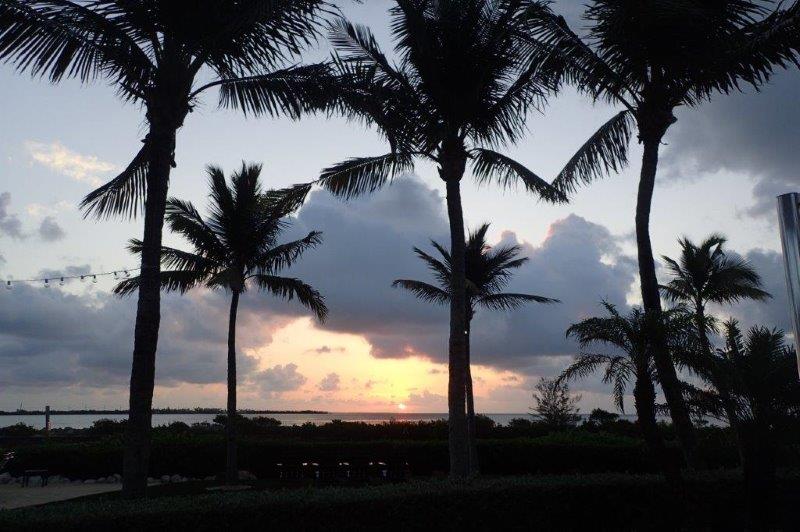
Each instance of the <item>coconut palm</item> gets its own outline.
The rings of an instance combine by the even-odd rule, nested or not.
[[[470,361],[470,342],[471,324],[476,312],[480,308],[497,311],[510,311],[529,303],[555,303],[559,300],[528,294],[502,292],[510,280],[514,270],[518,269],[528,261],[528,257],[519,257],[521,249],[518,245],[490,247],[485,240],[490,224],[484,224],[470,233],[465,245],[465,264],[467,317],[465,330],[467,359],[465,385],[470,456],[470,468],[472,475],[478,472],[478,462],[475,429],[475,413]],[[445,247],[437,242],[430,242],[442,258],[436,258],[415,247],[414,252],[431,270],[436,280],[436,285],[417,280],[401,279],[395,280],[392,286],[407,290],[423,301],[444,305],[451,301],[452,268],[452,257]]]
[[[247,113],[297,117],[319,93],[320,77],[327,69],[321,65],[286,67],[315,36],[327,3],[323,0],[195,0],[180,2],[157,0],[94,0],[83,2],[64,0],[0,0],[0,60],[11,62],[21,71],[48,78],[53,84],[67,77],[87,82],[102,79],[111,83],[122,100],[144,107],[148,131],[139,150],[120,175],[87,196],[81,204],[87,214],[103,217],[117,215],[134,217],[143,210],[144,228],[141,261],[141,284],[136,319],[124,466],[123,492],[128,496],[142,496],[146,490],[155,363],[160,318],[159,279],[162,230],[171,168],[175,166],[176,134],[204,91],[218,87],[220,106],[238,109]]]
[[[636,132],[643,149],[635,222],[642,301],[646,312],[658,315],[662,310],[649,230],[650,214],[661,142],[670,126],[676,122],[675,109],[682,106],[696,108],[715,94],[740,90],[745,84],[757,87],[768,81],[776,68],[797,64],[800,47],[800,4],[796,0],[789,8],[770,11],[764,2],[756,0],[589,0],[584,16],[589,26],[586,42],[573,32],[562,17],[555,16],[545,0],[528,0],[524,15],[529,21],[528,38],[536,56],[546,58],[543,69],[559,74],[595,99],[621,106],[621,110],[584,143],[553,182],[563,191],[572,192],[582,183],[587,183],[626,166],[631,137]],[[651,345],[661,384],[687,461],[697,466],[696,441],[677,375],[663,338],[655,338]]]
[[[495,150],[522,138],[527,113],[541,104],[549,86],[519,40],[518,1],[480,0],[396,0],[391,10],[391,27],[399,63],[393,64],[385,56],[368,28],[340,20],[333,25],[330,38],[337,54],[335,61],[338,77],[338,113],[376,127],[389,143],[390,152],[384,155],[353,158],[327,168],[316,182],[340,197],[350,198],[376,190],[412,168],[418,159],[434,163],[445,186],[453,266],[452,276],[453,296],[450,300],[449,372],[448,394],[450,475],[462,479],[469,473],[468,440],[465,406],[467,300],[465,270],[465,235],[460,185],[469,165],[479,183],[497,182],[503,186],[519,184],[548,202],[565,201],[565,195],[521,164]],[[288,198],[301,198],[311,189],[312,183],[294,188]]]
[[[291,214],[274,201],[275,193],[264,193],[259,182],[261,165],[242,165],[241,170],[233,173],[229,186],[221,169],[213,166],[208,167],[210,195],[209,217],[204,219],[191,203],[172,198],[167,202],[166,219],[172,231],[181,235],[195,247],[192,252],[166,247],[161,248],[162,263],[166,269],[161,273],[161,285],[164,290],[184,293],[197,286],[224,289],[231,294],[228,330],[227,376],[226,465],[226,481],[232,483],[238,479],[236,444],[236,323],[240,296],[250,288],[264,291],[287,300],[295,299],[313,312],[320,321],[324,320],[328,311],[323,298],[316,290],[299,279],[279,276],[281,271],[291,266],[308,249],[320,244],[322,234],[315,231],[296,241],[278,243],[278,238],[288,225],[285,217]],[[118,295],[129,295],[140,289],[142,278],[135,277],[121,281],[114,290]],[[137,254],[142,254],[143,242],[134,239],[128,249]]]
[[[677,352],[686,348],[686,333],[689,322],[686,312],[679,307],[662,312],[660,322],[654,321],[652,316],[636,306],[626,315],[622,315],[615,306],[603,301],[603,305],[609,316],[588,318],[571,326],[567,331],[566,335],[577,340],[582,350],[595,346],[611,347],[613,353],[599,353],[584,351],[560,375],[559,380],[567,381],[585,378],[604,367],[603,382],[612,386],[612,397],[617,408],[624,413],[624,396],[632,386],[634,403],[640,429],[650,451],[661,465],[666,476],[673,481],[677,480],[678,472],[673,462],[666,453],[663,440],[656,421],[656,385],[659,381],[652,350],[650,346],[654,336],[654,329],[661,329],[659,333],[670,340],[669,348]]]
[[[787,424],[800,418],[800,384],[797,380],[795,353],[785,345],[782,331],[757,326],[751,328],[744,337],[737,321],[732,318],[723,324],[725,347],[706,354],[707,360],[695,358],[689,361],[710,387],[703,389],[690,388],[687,395],[704,415],[723,418],[733,413],[737,422],[731,424],[737,435],[744,473],[745,485],[750,512],[751,528],[760,529],[769,522],[770,506],[775,488],[775,440]]]
[[[667,284],[661,286],[662,293],[671,301],[684,304],[693,309],[696,329],[702,350],[711,352],[711,346],[708,336],[708,332],[715,332],[717,328],[714,318],[706,314],[706,308],[709,303],[724,304],[732,304],[745,299],[764,300],[771,297],[769,293],[761,289],[762,283],[759,275],[748,261],[726,254],[723,247],[727,240],[724,236],[713,234],[707,238],[698,246],[687,238],[680,239],[681,253],[679,260],[674,260],[666,256],[662,256],[671,277]]]

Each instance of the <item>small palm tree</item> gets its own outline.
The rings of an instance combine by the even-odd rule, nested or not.
[[[212,166],[208,168],[210,188],[210,216],[205,220],[191,203],[171,198],[167,204],[167,223],[173,231],[183,236],[195,249],[190,252],[162,246],[161,259],[166,269],[161,274],[161,285],[164,290],[184,293],[197,286],[223,289],[231,293],[228,339],[227,413],[226,432],[227,449],[226,480],[231,484],[238,479],[236,444],[236,323],[240,296],[250,288],[268,292],[275,296],[288,300],[296,299],[323,321],[329,312],[320,293],[299,279],[279,276],[281,271],[291,266],[305,251],[321,243],[321,232],[312,232],[302,239],[285,243],[278,243],[279,236],[289,223],[284,219],[289,213],[275,199],[275,193],[263,193],[259,180],[261,165],[244,165],[233,174],[229,186],[221,169]],[[114,291],[122,296],[138,291],[143,281],[139,276],[118,283]],[[143,243],[133,239],[129,249],[136,254],[142,254]]]
[[[298,58],[302,48],[314,40],[329,4],[324,0],[196,0],[189,2],[151,0],[134,1],[126,0],[0,0],[0,61],[12,62],[19,71],[46,77],[55,84],[66,77],[88,82],[103,79],[113,84],[122,101],[142,106],[149,130],[140,147],[122,173],[86,197],[81,204],[87,215],[135,217],[142,210],[144,219],[141,260],[141,284],[136,318],[124,465],[123,492],[128,497],[144,496],[147,484],[152,403],[160,313],[160,247],[171,169],[175,166],[176,134],[204,91],[219,87],[219,106],[238,109],[246,113],[299,117],[301,113],[327,101],[321,88],[326,85],[328,68],[324,65],[285,66]]]
[[[670,348],[677,351],[685,348],[687,326],[689,322],[685,311],[679,308],[671,309],[664,312],[660,323],[653,320],[651,316],[636,306],[628,315],[622,316],[614,305],[603,301],[603,306],[608,313],[607,317],[591,317],[571,326],[567,331],[566,335],[577,340],[582,350],[597,345],[614,348],[614,354],[583,352],[575,360],[560,376],[559,380],[567,381],[585,378],[604,367],[603,382],[611,385],[614,402],[619,411],[624,412],[624,396],[632,385],[634,404],[640,429],[650,451],[661,465],[666,476],[673,481],[678,480],[675,465],[666,453],[664,443],[656,422],[656,386],[658,375],[650,346],[656,328],[661,329],[660,333],[670,340]]]
[[[529,0],[524,10],[529,23],[528,40],[534,50],[533,55],[544,58],[543,70],[554,72],[595,99],[601,99],[623,108],[584,143],[553,182],[563,191],[573,191],[582,183],[588,183],[612,171],[618,171],[627,165],[631,138],[635,131],[644,149],[637,198],[635,224],[642,300],[645,311],[658,315],[662,309],[649,228],[651,207],[661,143],[669,128],[676,122],[675,109],[682,106],[695,108],[715,94],[740,90],[744,84],[758,87],[767,81],[777,68],[797,64],[800,50],[800,2],[796,1],[787,9],[770,10],[760,0],[671,0],[653,1],[631,0],[589,0],[584,16],[589,24],[589,37],[586,42],[570,29],[564,19],[553,14],[546,0]],[[660,380],[683,450],[690,465],[697,465],[696,440],[677,374],[664,338],[655,338],[651,345]]]
[[[478,462],[475,429],[475,413],[470,361],[470,343],[471,323],[478,308],[505,311],[516,309],[527,303],[555,303],[559,300],[528,294],[501,292],[509,282],[513,272],[528,261],[528,257],[519,257],[521,249],[518,245],[491,247],[486,243],[486,235],[490,224],[484,224],[470,234],[465,244],[467,317],[465,332],[467,351],[466,382],[465,386],[469,437],[471,471],[474,475],[478,470]],[[451,301],[452,271],[452,257],[445,247],[432,240],[431,244],[442,258],[438,259],[415,247],[414,251],[426,264],[436,278],[436,285],[417,280],[401,279],[395,280],[392,286],[407,290],[423,301],[444,305]]]
[[[781,331],[758,326],[751,328],[744,338],[736,320],[730,319],[723,324],[725,347],[710,354],[706,360],[695,358],[689,361],[693,368],[711,387],[705,389],[689,388],[688,395],[695,406],[704,414],[720,418],[727,415],[737,435],[742,463],[752,529],[758,529],[769,522],[770,506],[775,491],[775,446],[777,437],[788,423],[795,423],[800,416],[800,384],[797,379],[795,353],[785,345],[784,336]],[[734,415],[735,423],[729,418]]]
[[[666,256],[662,257],[672,278],[667,284],[661,286],[662,292],[669,300],[687,305],[693,310],[696,328],[701,348],[708,353],[711,349],[708,332],[715,332],[717,328],[714,318],[706,313],[708,303],[731,304],[745,299],[764,300],[772,296],[761,288],[762,284],[760,276],[746,260],[726,254],[723,247],[727,239],[720,235],[714,234],[705,239],[699,246],[687,238],[680,239],[681,253],[679,260],[674,260]]]
[[[389,143],[390,154],[353,158],[326,169],[316,182],[338,196],[349,198],[376,190],[412,168],[416,159],[434,163],[445,186],[453,267],[450,313],[448,408],[450,473],[455,479],[469,475],[468,436],[465,407],[466,343],[464,336],[467,318],[465,263],[465,233],[460,186],[469,165],[480,183],[495,181],[504,186],[518,184],[547,201],[563,202],[565,195],[518,162],[494,150],[521,139],[527,114],[541,104],[550,87],[537,64],[530,62],[529,47],[520,41],[519,2],[488,0],[396,0],[391,10],[391,27],[400,61],[393,65],[383,53],[369,29],[341,20],[334,25],[330,37],[336,51],[338,111],[349,118],[376,126]],[[310,191],[310,183],[293,190],[299,197]]]

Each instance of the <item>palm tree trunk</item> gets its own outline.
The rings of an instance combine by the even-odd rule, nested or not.
[[[228,340],[227,395],[226,449],[226,484],[235,484],[238,480],[237,448],[236,443],[236,418],[237,414],[236,397],[237,392],[236,365],[236,350],[235,346],[237,313],[240,294],[234,289],[231,300],[229,321]]]
[[[656,461],[670,485],[678,492],[681,488],[681,477],[678,465],[671,458],[667,452],[663,439],[658,427],[655,411],[655,388],[648,375],[638,375],[634,388],[634,399],[638,422],[643,437],[649,451]]]
[[[479,465],[477,449],[477,442],[475,412],[473,388],[473,382],[471,374],[471,346],[470,342],[471,334],[471,318],[467,318],[466,351],[466,395],[467,417],[470,471],[470,475],[475,477],[479,472]]]
[[[169,178],[175,146],[175,129],[151,124],[149,137],[153,145],[148,169],[143,242],[137,312],[135,323],[133,358],[130,382],[129,416],[126,428],[125,449],[123,463],[123,496],[130,498],[144,497],[146,491],[150,449],[150,433],[152,418],[152,401],[154,388],[155,360],[160,322],[160,252]]]
[[[638,193],[636,211],[636,233],[638,252],[638,260],[642,298],[645,311],[650,315],[660,319],[662,310],[649,229],[651,206],[657,169],[661,136],[647,136],[643,141],[644,151]],[[657,333],[651,344],[652,356],[655,363],[659,378],[686,461],[689,466],[694,468],[699,467],[696,440],[688,409],[683,398],[676,370],[661,334]]]
[[[467,361],[466,348],[467,317],[465,265],[465,234],[460,191],[460,181],[463,176],[466,159],[461,153],[444,153],[442,159],[440,174],[446,184],[448,213],[450,226],[452,270],[452,279],[450,313],[448,402],[450,477],[454,479],[463,479],[469,475],[469,441],[465,408]]]
[[[771,513],[775,493],[776,471],[774,449],[771,431],[767,423],[760,423],[757,419],[741,423],[738,432],[743,451],[743,473],[748,512],[748,530],[770,530]]]

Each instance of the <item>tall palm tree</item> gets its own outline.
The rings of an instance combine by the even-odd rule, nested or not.
[[[299,279],[279,276],[281,271],[291,266],[305,251],[321,243],[321,232],[312,232],[302,239],[278,244],[278,238],[288,225],[285,217],[290,214],[274,198],[274,193],[264,193],[259,182],[261,165],[243,165],[241,169],[233,174],[229,186],[221,169],[209,165],[208,172],[210,188],[210,216],[205,220],[191,203],[172,198],[167,202],[166,219],[171,230],[183,236],[195,249],[191,252],[165,247],[161,247],[161,259],[166,269],[161,272],[161,285],[164,290],[184,292],[201,285],[211,288],[221,288],[231,293],[228,333],[227,374],[226,479],[229,484],[238,480],[236,445],[236,323],[240,296],[251,287],[288,300],[296,299],[323,321],[328,311],[323,298],[316,290]],[[135,277],[121,281],[115,289],[116,294],[127,295],[141,289],[142,277]],[[142,254],[143,242],[134,239],[128,249],[137,254]]]
[[[558,380],[568,381],[587,377],[604,366],[603,382],[612,385],[612,395],[617,408],[624,413],[624,397],[629,387],[633,385],[634,404],[640,429],[650,452],[661,466],[668,479],[677,483],[679,476],[677,468],[666,452],[663,440],[656,421],[656,386],[658,375],[650,344],[654,340],[654,328],[663,329],[658,333],[669,340],[671,350],[682,350],[685,345],[685,334],[689,321],[686,312],[680,308],[666,310],[660,320],[654,320],[652,316],[638,307],[633,308],[628,314],[623,316],[614,305],[603,301],[603,305],[609,316],[588,318],[571,326],[567,331],[566,335],[577,340],[582,350],[598,345],[613,348],[613,353],[582,352],[569,367],[562,372]]]
[[[746,84],[757,87],[768,81],[776,68],[797,64],[800,48],[800,2],[796,1],[787,9],[768,10],[760,0],[590,0],[584,15],[589,25],[586,42],[573,32],[562,17],[555,16],[545,0],[527,0],[524,16],[529,19],[528,41],[534,49],[534,56],[546,58],[544,69],[560,75],[596,100],[600,99],[624,108],[586,141],[565,166],[554,182],[561,190],[572,192],[582,183],[587,183],[626,166],[631,138],[635,131],[644,150],[638,189],[635,222],[642,301],[645,311],[658,316],[662,310],[649,230],[650,214],[661,142],[670,126],[676,122],[675,109],[682,106],[697,107],[715,94],[739,90]],[[676,371],[662,337],[651,343],[660,381],[687,460],[692,465],[697,465],[696,439]]]
[[[690,390],[688,395],[702,413],[717,417],[730,415],[732,402],[732,411],[737,423],[731,423],[737,434],[744,473],[745,486],[749,508],[750,529],[763,529],[770,521],[770,508],[775,488],[775,440],[788,423],[795,423],[800,416],[800,385],[796,377],[796,358],[793,350],[787,348],[781,331],[758,326],[751,328],[744,337],[737,321],[730,319],[723,324],[725,347],[707,355],[710,359],[705,361],[694,358],[688,361],[711,388]]]
[[[518,308],[527,303],[555,303],[559,300],[528,294],[501,292],[509,282],[513,272],[528,261],[528,257],[518,257],[522,249],[517,245],[510,246],[490,247],[486,241],[486,234],[490,224],[483,224],[477,230],[470,233],[465,246],[466,303],[467,307],[466,334],[466,354],[467,358],[465,383],[470,460],[470,471],[473,475],[479,471],[475,429],[475,412],[470,360],[471,356],[470,347],[471,322],[478,308],[500,311],[508,311]],[[448,304],[451,300],[452,270],[452,257],[445,247],[432,240],[431,244],[437,251],[442,259],[436,258],[415,247],[414,251],[433,273],[436,280],[436,285],[417,280],[401,279],[395,280],[392,286],[408,290],[421,300],[442,305]]]
[[[517,141],[523,136],[526,114],[543,102],[549,86],[519,38],[520,31],[518,15],[521,0],[396,0],[391,10],[391,27],[399,62],[393,65],[385,56],[368,28],[340,20],[331,29],[331,40],[338,55],[334,58],[338,73],[338,111],[349,118],[374,125],[387,140],[391,151],[384,155],[353,158],[327,168],[316,182],[336,195],[347,198],[374,191],[403,173],[412,170],[416,159],[434,163],[445,186],[451,239],[453,296],[450,301],[449,372],[448,396],[450,475],[459,479],[469,475],[468,440],[465,406],[467,300],[465,270],[465,234],[460,185],[469,164],[478,183],[495,181],[506,187],[519,184],[548,202],[565,202],[565,195],[521,164],[494,150]],[[310,190],[312,183],[296,187],[288,198],[300,198]]]
[[[126,496],[141,496],[145,493],[149,456],[152,397],[160,316],[159,273],[163,222],[171,170],[175,165],[176,135],[202,93],[217,86],[220,106],[255,114],[299,116],[319,93],[320,77],[327,69],[321,65],[285,67],[316,36],[320,19],[329,4],[324,0],[194,0],[182,2],[159,0],[93,0],[82,2],[67,0],[0,0],[0,60],[13,63],[19,71],[48,78],[53,84],[67,77],[87,82],[102,79],[111,83],[123,101],[144,107],[148,130],[140,149],[120,175],[87,196],[81,204],[87,214],[103,218],[115,215],[134,217],[142,210],[145,217],[141,258],[141,282],[135,328],[124,468],[123,491]]]
[[[716,331],[716,323],[712,316],[707,315],[706,308],[709,303],[724,304],[731,304],[745,299],[764,300],[771,297],[769,293],[761,289],[762,284],[760,276],[746,260],[726,254],[723,247],[727,240],[723,235],[712,234],[698,246],[687,238],[680,239],[681,253],[679,260],[674,260],[666,256],[662,257],[671,276],[667,284],[661,286],[662,293],[671,301],[681,303],[691,307],[694,314],[695,326],[702,350],[709,353],[712,349],[707,333]]]

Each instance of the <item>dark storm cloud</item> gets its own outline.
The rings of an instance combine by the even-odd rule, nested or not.
[[[284,365],[277,365],[262,371],[253,374],[251,381],[258,385],[265,396],[274,398],[284,392],[297,390],[307,382],[307,378],[299,372],[296,364],[291,363]]]
[[[8,192],[0,193],[0,236],[4,235],[12,238],[19,239],[24,238],[21,222],[17,215],[9,213],[9,209],[11,202],[11,194]]]
[[[9,291],[3,290],[0,308],[0,386],[66,386],[105,387],[126,384],[129,378],[135,311],[135,299],[120,300],[105,294],[91,295],[72,295],[55,288],[34,287],[20,284]],[[159,385],[174,385],[182,382],[197,383],[224,382],[226,367],[226,306],[218,294],[198,294],[187,297],[169,295],[163,298],[161,331],[156,376]],[[239,357],[242,374],[246,375],[256,367],[257,361],[240,353]]]
[[[42,220],[38,229],[38,233],[41,239],[46,242],[53,242],[61,240],[66,236],[66,232],[64,230],[52,216],[47,216]]]
[[[800,190],[800,151],[796,148],[800,135],[800,71],[779,72],[760,93],[751,90],[746,94],[720,96],[696,109],[684,109],[678,115],[679,121],[668,135],[668,147],[664,152],[665,177],[694,179],[724,171],[753,180],[753,205],[746,211],[752,215],[773,215],[775,210],[775,195]],[[721,191],[725,184],[720,178]]]
[[[292,231],[297,234],[317,228],[324,229],[324,244],[307,254],[287,275],[302,277],[324,293],[331,314],[323,329],[363,335],[372,344],[372,356],[394,358],[420,354],[439,362],[445,362],[448,325],[448,309],[426,304],[390,286],[394,278],[430,279],[430,274],[412,252],[413,245],[429,250],[430,237],[447,243],[447,224],[440,195],[416,178],[406,178],[371,196],[344,203],[321,192],[315,193],[300,213]],[[578,319],[599,311],[598,302],[604,298],[621,305],[634,279],[635,264],[620,252],[619,239],[605,228],[574,215],[553,223],[547,238],[540,247],[522,243],[523,253],[531,259],[515,276],[509,291],[532,293],[562,299],[559,305],[532,305],[511,314],[482,312],[475,318],[473,343],[474,361],[496,367],[535,371],[551,363],[542,357],[574,354],[574,346],[564,338],[565,328]],[[252,298],[251,305],[267,305],[273,312],[303,312],[285,304],[264,298]],[[508,232],[503,235],[503,243],[517,243],[516,234]]]

